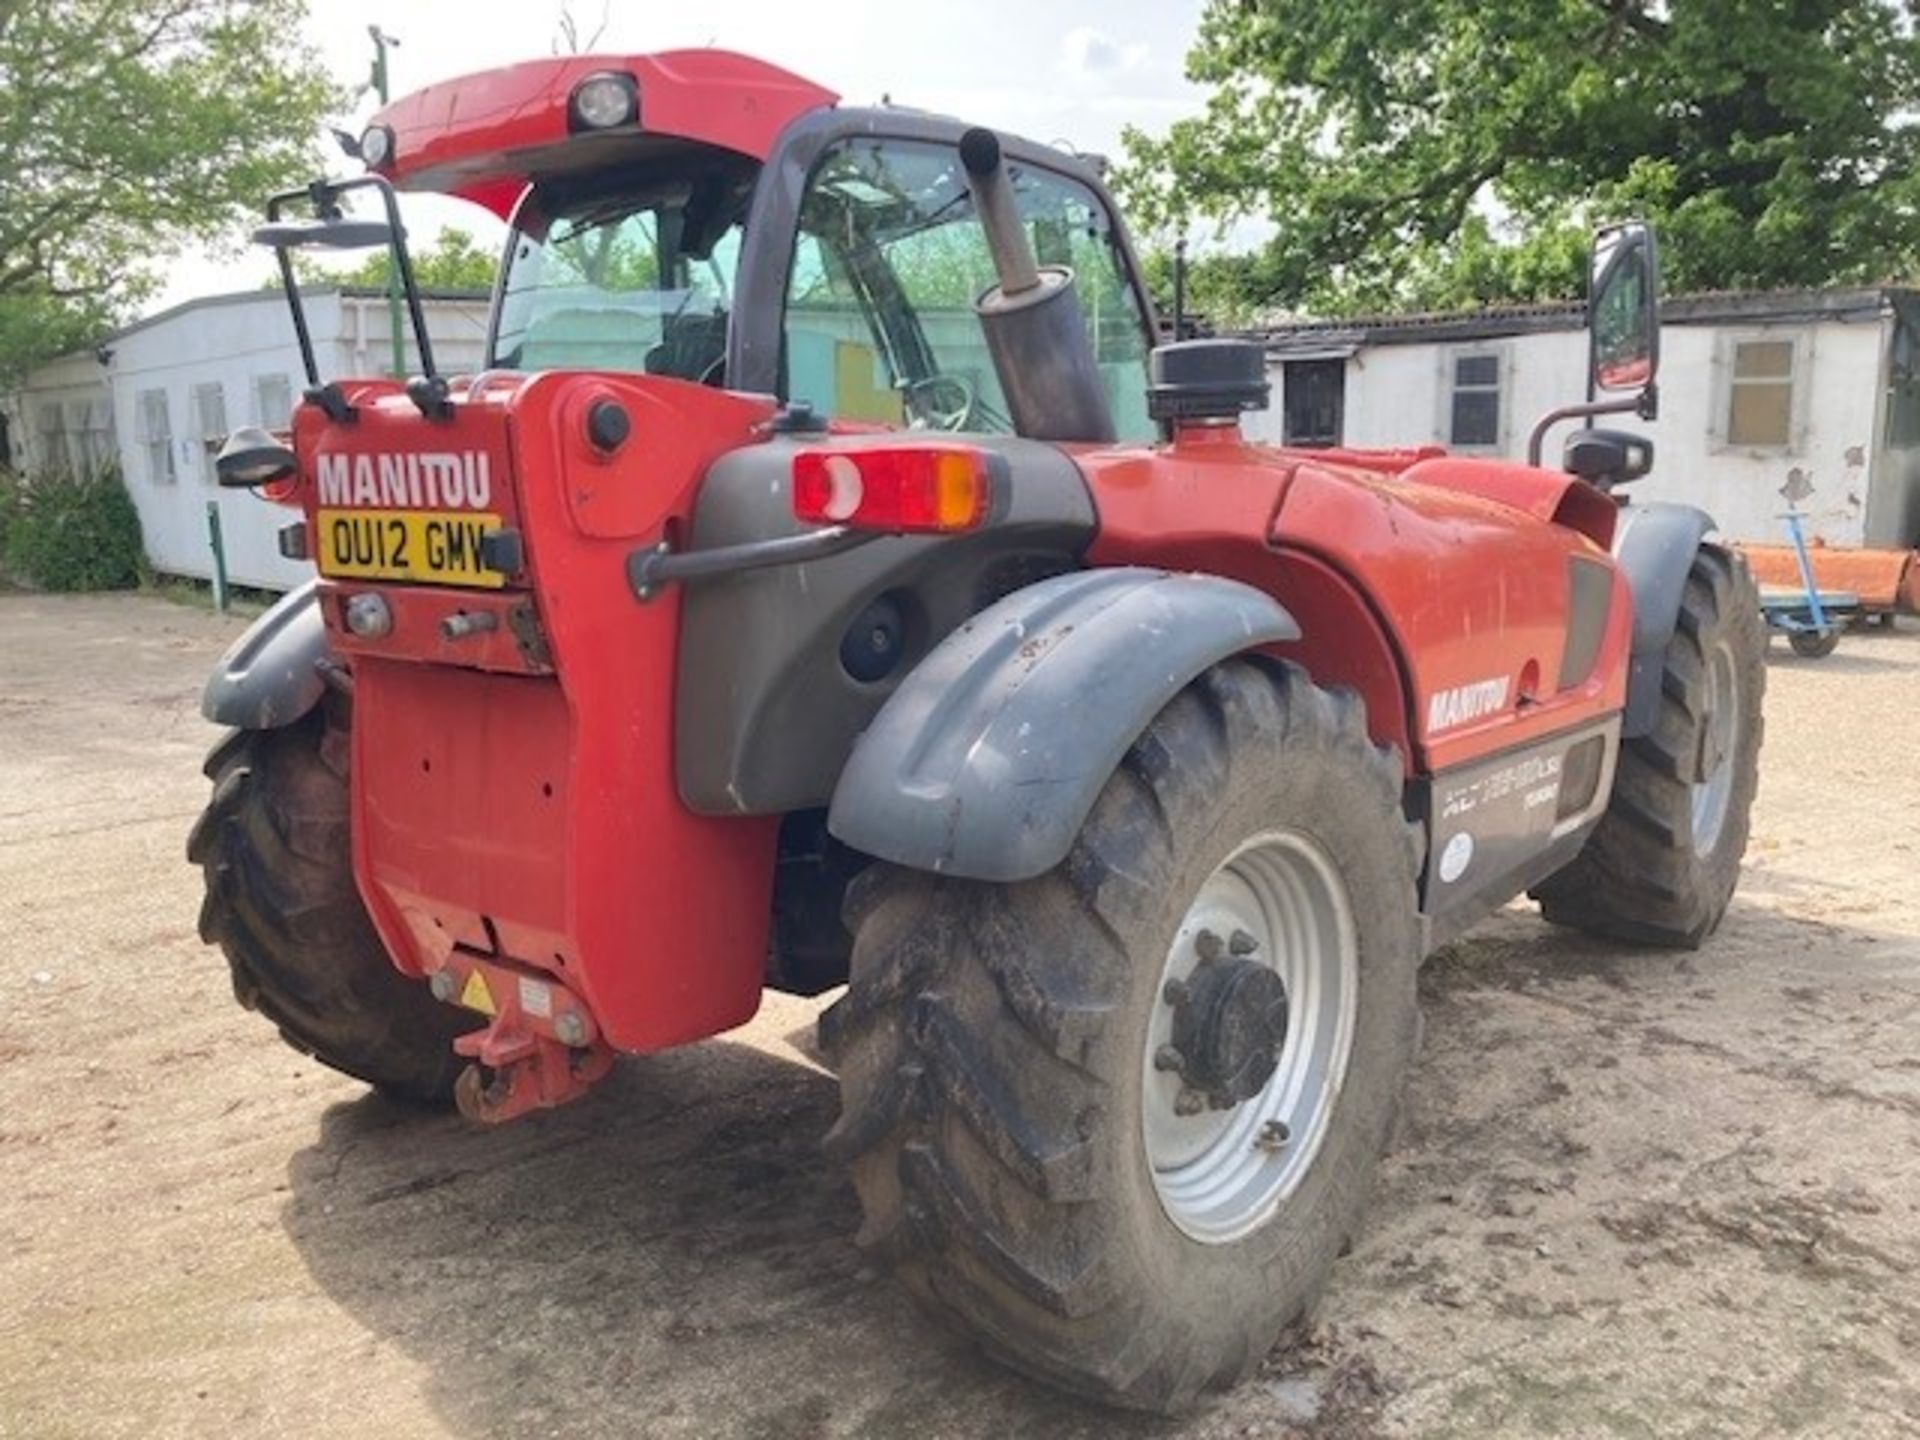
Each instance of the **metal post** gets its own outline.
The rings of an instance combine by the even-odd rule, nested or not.
[[[1812,624],[1817,633],[1824,635],[1830,628],[1809,554],[1799,514],[1796,509],[1790,509],[1782,518],[1786,521],[1806,595]]]
[[[1183,233],[1177,240],[1174,250],[1173,273],[1173,340],[1177,342],[1184,340],[1186,326],[1185,309],[1187,240]]]
[[[405,379],[404,329],[400,280],[396,259],[390,246],[387,290],[392,351],[391,372],[395,378]],[[367,27],[376,51],[369,82],[383,107],[389,103],[389,73],[387,51],[399,45],[398,40],[384,32],[377,23]]]
[[[224,614],[229,610],[229,587],[224,550],[220,508],[217,502],[210,500],[206,505],[209,540],[213,561],[212,587],[214,603],[217,610]]]

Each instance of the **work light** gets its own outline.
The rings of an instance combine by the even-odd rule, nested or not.
[[[360,142],[360,157],[369,169],[379,169],[387,164],[393,157],[393,132],[386,125],[372,125],[363,132]]]
[[[637,119],[638,103],[637,86],[630,76],[609,72],[602,72],[588,76],[576,88],[572,96],[571,111],[576,129],[607,129],[632,123]]]

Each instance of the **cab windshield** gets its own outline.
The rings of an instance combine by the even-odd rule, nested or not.
[[[515,370],[611,370],[660,375],[715,385],[723,384],[729,311],[745,216],[756,167],[747,162],[717,164],[710,152],[676,167],[678,173],[626,176],[618,187],[571,193],[556,184],[533,194],[522,208],[509,252],[490,366]]]

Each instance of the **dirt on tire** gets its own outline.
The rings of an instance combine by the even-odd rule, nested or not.
[[[1237,661],[1209,669],[1160,712],[1101,793],[1068,856],[1049,873],[1014,886],[955,881],[885,866],[863,876],[849,902],[854,978],[821,1022],[821,1044],[840,1071],[845,1102],[828,1151],[849,1161],[866,1215],[861,1241],[887,1262],[927,1309],[1014,1367],[1111,1404],[1177,1412],[1257,1366],[1281,1328],[1307,1312],[1363,1210],[1414,1043],[1418,832],[1400,818],[1401,761],[1369,740],[1357,696],[1319,690],[1301,669]],[[1201,882],[1249,838],[1273,827],[1300,827],[1333,859],[1355,909],[1358,997],[1350,1062],[1320,1148],[1299,1186],[1271,1220],[1229,1243],[1196,1244],[1163,1213],[1141,1139],[1141,1076],[1148,1012],[1161,1003],[1160,968]]]

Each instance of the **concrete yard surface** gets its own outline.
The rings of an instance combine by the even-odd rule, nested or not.
[[[1697,954],[1620,949],[1549,928],[1521,903],[1432,960],[1422,979],[1426,1040],[1373,1209],[1307,1334],[1237,1393],[1178,1423],[1112,1417],[1004,1374],[933,1327],[854,1250],[855,1197],[817,1148],[837,1108],[834,1081],[809,1055],[815,1004],[774,997],[744,1031],[679,1052],[630,1061],[582,1104],[491,1131],[395,1107],[282,1046],[269,1025],[233,1004],[223,963],[194,934],[201,887],[183,840],[205,797],[200,681],[239,623],[147,597],[4,596],[0,607],[0,1436],[425,1436],[1022,1437],[1361,1435],[1885,1436],[1920,1433],[1920,629],[1849,636],[1829,660],[1772,655],[1762,786],[1745,882],[1720,932]]]

